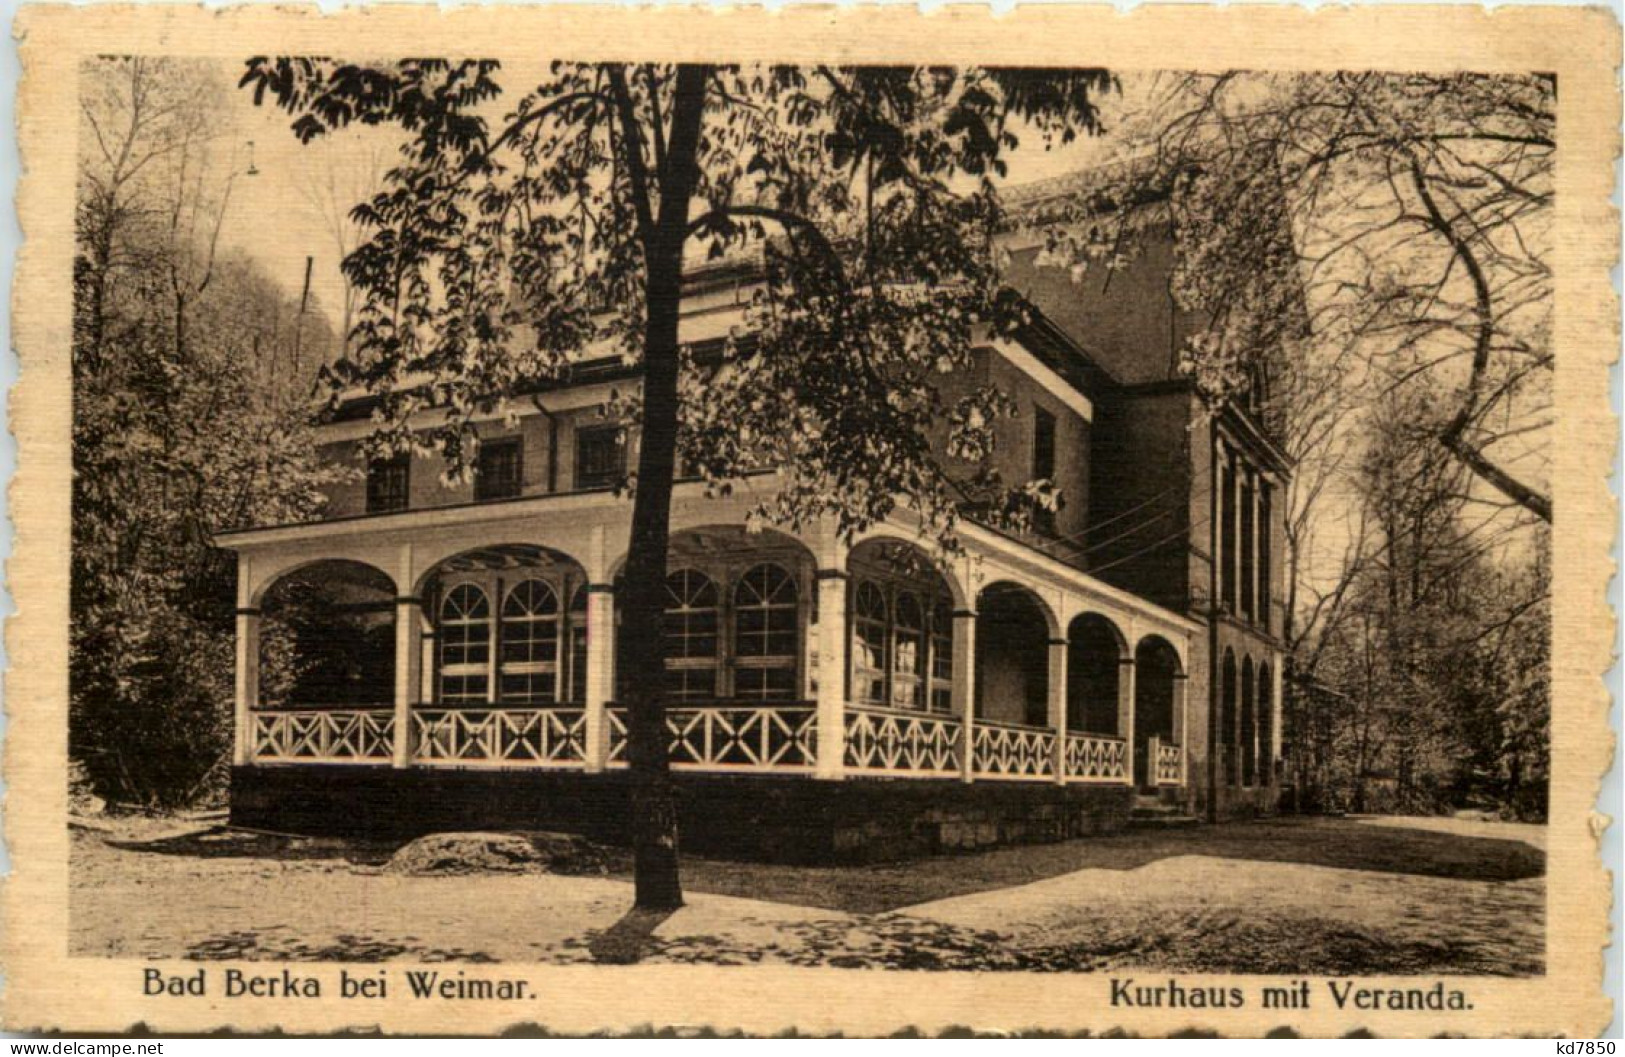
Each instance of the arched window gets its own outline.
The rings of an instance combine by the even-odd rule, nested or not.
[[[718,695],[717,676],[719,649],[719,624],[718,593],[714,583],[698,570],[682,569],[667,575],[668,601],[664,625],[668,693],[678,701],[713,699]]]
[[[887,704],[886,679],[889,657],[890,614],[885,595],[878,585],[870,581],[860,581],[855,592],[853,630],[853,692],[857,702],[878,705]]]
[[[953,646],[953,611],[951,603],[947,598],[939,598],[933,608],[930,633],[931,649],[931,679],[929,703],[931,710],[946,713],[952,710]]]
[[[736,697],[758,700],[785,700],[797,697],[797,664],[800,652],[797,583],[790,573],[776,564],[760,564],[748,570],[737,584],[734,597],[734,693]]]
[[[586,585],[582,584],[575,589],[567,618],[568,649],[569,665],[568,700],[574,703],[584,703],[586,698],[587,650],[587,623],[588,593]]]
[[[1246,657],[1242,662],[1239,706],[1240,710],[1240,732],[1241,783],[1245,786],[1255,785],[1257,750],[1256,706],[1254,669],[1251,657]]]
[[[904,590],[896,595],[891,704],[903,708],[918,708],[922,706],[922,681],[925,673],[926,635],[924,613],[916,596]]]
[[[553,702],[557,700],[559,667],[560,605],[554,589],[543,580],[529,579],[520,582],[509,591],[503,603],[501,618],[501,696],[503,700],[521,703]]]
[[[440,653],[440,700],[447,703],[487,702],[489,695],[489,679],[491,614],[489,600],[480,588],[472,584],[459,584],[446,594],[440,606],[437,637]]]

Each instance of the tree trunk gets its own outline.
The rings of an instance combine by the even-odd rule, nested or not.
[[[629,552],[625,573],[621,656],[628,713],[628,754],[631,774],[635,901],[638,908],[666,910],[681,906],[676,799],[670,773],[665,718],[665,673],[662,625],[666,606],[666,574],[678,420],[678,332],[681,307],[682,259],[691,197],[698,178],[697,147],[704,102],[705,68],[685,66],[679,69],[665,161],[657,175],[660,207],[645,241],[647,311],[644,342],[642,426]]]

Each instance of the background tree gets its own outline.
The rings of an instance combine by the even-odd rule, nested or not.
[[[218,529],[308,517],[318,501],[316,469],[307,428],[310,375],[297,379],[278,358],[293,336],[276,322],[288,314],[282,293],[253,263],[217,250],[232,169],[218,161],[226,131],[217,105],[222,89],[203,64],[134,58],[95,60],[83,69],[73,335],[74,443],[70,669],[70,750],[98,794],[111,800],[156,806],[184,804],[218,778],[228,744],[234,562],[210,543]]]
[[[676,823],[664,728],[662,623],[673,472],[679,453],[719,493],[754,466],[779,466],[783,487],[752,518],[801,524],[825,517],[848,535],[885,516],[900,502],[920,516],[925,533],[948,547],[962,501],[1018,518],[1046,499],[1041,484],[1000,481],[985,468],[1000,398],[983,389],[949,398],[938,381],[968,364],[974,336],[1018,323],[1018,306],[1000,290],[991,248],[1001,219],[996,184],[1020,131],[1055,141],[1098,128],[1094,96],[1111,85],[1105,72],[558,63],[493,122],[499,69],[495,61],[413,61],[369,66],[325,59],[251,59],[243,83],[295,114],[294,132],[305,141],[350,124],[398,124],[412,135],[384,190],[355,212],[371,235],[346,261],[346,273],[365,296],[350,357],[334,372],[334,384],[377,393],[386,425],[373,440],[375,452],[432,447],[465,474],[478,444],[470,416],[502,407],[522,383],[564,375],[577,351],[603,341],[640,366],[641,384],[616,407],[639,432],[630,546],[622,593],[637,905],[662,908],[680,904]],[[765,277],[744,327],[714,359],[696,363],[677,333],[686,264],[729,254],[758,254]],[[444,424],[426,436],[411,433],[411,415],[436,408]],[[958,468],[939,463],[930,440],[944,432]]]
[[[1131,179],[1166,189],[1183,251],[1175,291],[1182,305],[1211,314],[1215,330],[1190,349],[1193,371],[1223,387],[1235,364],[1270,356],[1311,334],[1322,348],[1354,351],[1388,389],[1421,382],[1448,398],[1449,414],[1437,416],[1435,440],[1499,497],[1548,522],[1551,514],[1546,454],[1551,378],[1551,244],[1556,83],[1547,75],[1341,73],[1328,75],[1232,73],[1175,75],[1157,86],[1130,149],[1138,151]]]

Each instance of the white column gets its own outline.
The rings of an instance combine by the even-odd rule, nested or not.
[[[233,766],[244,766],[252,763],[254,732],[254,710],[258,703],[260,666],[260,612],[257,608],[242,606],[236,610],[234,713],[234,741]]]
[[[436,632],[425,625],[421,634],[421,651],[420,666],[421,678],[418,704],[432,703],[435,699]]]
[[[411,595],[396,598],[395,610],[396,634],[396,659],[394,697],[394,730],[393,765],[398,768],[410,765],[412,708],[422,690],[422,665],[421,600]]]
[[[1188,784],[1189,751],[1187,735],[1187,702],[1188,680],[1184,673],[1177,673],[1173,678],[1172,684],[1173,698],[1172,706],[1173,742],[1179,747],[1181,755],[1181,767],[1180,782],[1182,786]]]
[[[1269,747],[1272,785],[1279,781],[1275,767],[1282,754],[1283,734],[1282,725],[1284,713],[1283,695],[1284,679],[1284,657],[1277,653],[1273,658],[1271,669],[1271,743]]]
[[[1125,742],[1125,782],[1134,785],[1135,741],[1135,664],[1132,658],[1120,658],[1119,667],[1118,732]]]
[[[607,764],[609,749],[608,705],[613,695],[613,661],[615,614],[613,587],[608,584],[589,584],[587,589],[586,666],[585,693],[585,767],[588,772],[601,772]]]
[[[849,638],[847,624],[848,574],[841,568],[821,568],[817,572],[818,610],[818,671],[816,709],[816,760],[815,773],[818,778],[833,780],[844,777],[844,752]]]
[[[969,610],[960,610],[953,613],[952,700],[953,713],[960,719],[960,770],[963,781],[970,782],[974,779],[973,756],[973,734],[975,722],[976,687],[976,612]]]
[[[1066,782],[1066,747],[1067,725],[1068,641],[1064,638],[1054,638],[1049,641],[1048,668],[1048,720],[1055,739],[1053,758],[1054,776],[1058,785]]]
[[[395,626],[394,737],[392,761],[394,767],[403,768],[410,765],[412,740],[412,706],[421,688],[422,678],[421,599],[411,593],[415,590],[415,574],[412,544],[402,544],[398,553],[396,575]]]

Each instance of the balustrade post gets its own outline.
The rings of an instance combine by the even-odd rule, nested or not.
[[[960,723],[959,765],[962,781],[969,782],[974,780],[974,738],[976,683],[976,613],[972,610],[960,610],[953,613],[952,696],[952,708]]]
[[[235,646],[234,720],[233,766],[246,766],[252,762],[254,745],[254,711],[258,703],[260,668],[260,628],[261,616],[259,608],[242,605],[236,611]]]
[[[615,608],[613,586],[609,584],[591,584],[587,587],[586,668],[584,714],[584,765],[588,772],[601,772],[607,764],[609,749],[608,703],[612,697],[613,679]]]
[[[845,716],[846,712],[849,638],[847,624],[848,574],[840,568],[822,568],[817,571],[818,611],[818,675],[816,709],[816,735],[815,776],[821,779],[836,780],[845,777]]]
[[[1135,782],[1135,663],[1132,657],[1122,657],[1119,663],[1118,733],[1125,743],[1124,756],[1125,782],[1133,787]]]
[[[1175,673],[1172,681],[1173,701],[1173,743],[1178,746],[1180,753],[1180,769],[1179,782],[1181,786],[1186,786],[1188,782],[1189,751],[1187,735],[1187,702],[1188,680],[1184,672]]]
[[[1054,638],[1049,641],[1048,670],[1048,721],[1054,736],[1053,757],[1054,779],[1058,785],[1067,781],[1066,768],[1068,653],[1068,640],[1064,638]]]
[[[1161,737],[1152,735],[1147,738],[1146,749],[1146,756],[1147,784],[1154,788],[1160,786],[1160,752],[1162,745]]]
[[[409,767],[411,760],[412,708],[422,689],[422,656],[421,600],[413,596],[401,596],[395,600],[395,643],[396,657],[394,695],[394,736],[392,762],[395,768]]]

